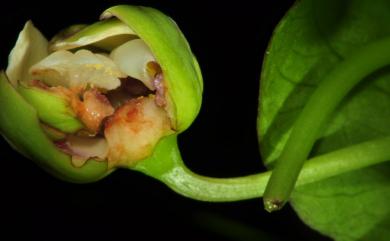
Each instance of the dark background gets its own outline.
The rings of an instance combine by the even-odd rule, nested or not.
[[[138,240],[142,239],[199,240],[328,240],[304,225],[289,206],[277,213],[269,214],[264,211],[261,199],[229,203],[208,203],[195,201],[179,196],[157,181],[138,173],[126,170],[119,170],[98,183],[83,185],[70,184],[53,178],[33,163],[15,152],[1,139],[0,234],[1,240],[88,240]],[[97,20],[100,13],[107,7],[121,3],[150,6],[161,10],[173,18],[183,31],[199,61],[203,73],[205,90],[202,110],[192,127],[179,137],[183,157],[189,168],[200,174],[221,177],[237,176],[263,171],[256,134],[257,99],[262,58],[273,29],[294,1],[239,1],[210,3],[197,1],[98,1],[91,3],[79,0],[74,2],[62,1],[46,3],[35,1],[26,4],[19,1],[8,2],[1,10],[1,69],[6,67],[8,54],[25,22],[29,19],[49,38],[62,28],[75,23],[91,23]]]

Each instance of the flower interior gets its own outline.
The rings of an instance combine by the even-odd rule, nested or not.
[[[46,53],[38,53],[33,56],[40,56],[23,68],[17,79],[12,79],[20,61],[13,61],[20,52],[26,51],[22,49],[23,35],[26,39],[37,34],[44,39],[39,32],[29,21],[20,35],[17,43],[10,57],[10,65],[7,70],[8,77],[21,95],[36,109],[39,120],[44,131],[58,149],[72,157],[72,164],[77,167],[83,166],[89,159],[107,161],[110,168],[120,166],[134,166],[137,162],[150,156],[155,146],[162,137],[173,133],[172,123],[167,112],[167,90],[162,69],[146,44],[134,34],[119,34],[116,40],[114,35],[106,38],[117,44],[113,47],[102,47],[102,39],[96,39],[86,43],[73,46],[65,45],[61,46],[60,35],[56,36],[52,42],[40,43],[46,47]],[[33,52],[39,49],[35,46],[27,51]],[[73,34],[78,33],[85,28],[79,27]],[[100,36],[104,35],[104,31],[95,35]],[[131,33],[131,29],[125,30]],[[35,37],[34,41],[40,40]]]

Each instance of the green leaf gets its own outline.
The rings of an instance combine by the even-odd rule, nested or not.
[[[296,3],[277,27],[266,54],[261,80],[258,125],[260,143],[263,160],[267,166],[271,166],[283,149],[292,125],[311,94],[322,79],[341,61],[361,46],[377,39],[390,35],[390,2],[385,0],[316,1],[312,0],[304,0]],[[390,195],[390,168],[387,163],[379,166],[332,178],[297,189],[293,194],[292,203],[302,220],[315,229],[337,240],[362,240],[373,237],[377,240],[385,240],[388,236],[385,231],[390,229],[390,207],[387,202]],[[328,123],[321,137],[316,143],[310,156],[314,156],[372,139],[390,135],[390,69],[385,68],[369,76],[345,98]]]
[[[389,181],[390,165],[379,165],[379,166],[349,173],[320,182],[316,182],[299,188],[293,193],[292,204],[301,219],[317,230],[338,240],[387,240],[390,235],[390,214],[389,210],[390,188]]]

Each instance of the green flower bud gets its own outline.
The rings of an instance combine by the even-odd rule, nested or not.
[[[49,42],[31,22],[27,22],[10,54],[8,68],[0,76],[0,104],[2,108],[0,115],[0,132],[13,148],[35,161],[46,170],[58,177],[71,182],[93,182],[105,176],[117,167],[128,167],[137,169],[137,165],[144,160],[158,159],[167,154],[155,150],[157,146],[164,146],[191,125],[200,109],[203,86],[199,66],[185,38],[175,23],[170,18],[158,11],[150,8],[129,6],[116,6],[105,11],[100,21],[91,25],[74,25],[62,31]]]

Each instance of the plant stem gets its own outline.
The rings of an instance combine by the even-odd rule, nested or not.
[[[154,175],[145,171],[148,168],[136,168],[158,179],[180,194],[196,200],[218,202],[235,201],[254,198],[262,196],[272,172],[269,171],[258,174],[241,177],[231,178],[212,178],[199,175],[192,172],[184,166],[177,146],[170,143],[168,149],[166,149],[167,156],[161,161],[173,161],[176,165],[171,165],[170,169],[160,175]],[[390,137],[386,137],[365,142],[342,149],[313,158],[305,164],[299,177],[297,183],[298,186],[318,181],[347,172],[377,164],[385,161],[390,160]],[[154,164],[156,160],[151,160]]]
[[[356,85],[369,74],[389,64],[390,64],[390,36],[368,44],[364,46],[349,57],[340,63],[325,77],[309,99],[293,126],[291,134],[276,164],[266,189],[264,196],[264,202],[266,210],[271,211],[280,209],[288,200],[304,163],[308,156],[316,140],[324,127],[326,122],[334,110],[342,100],[350,91]]]

